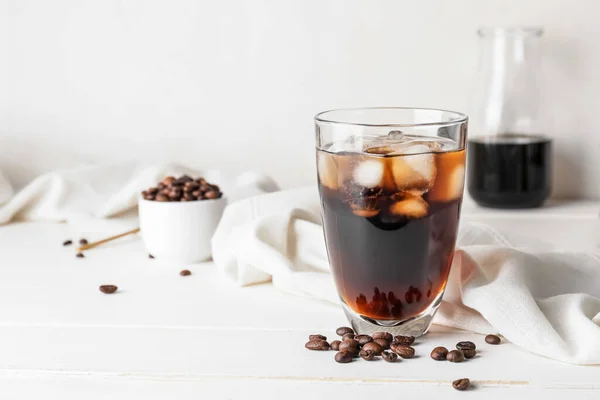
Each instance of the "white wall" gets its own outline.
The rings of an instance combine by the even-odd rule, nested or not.
[[[105,0],[89,1],[3,0],[0,4],[0,86],[0,166],[11,179],[23,183],[44,170],[81,164],[130,160],[153,161],[179,160],[202,167],[215,166],[234,172],[250,169],[271,173],[285,188],[314,182],[313,115],[322,109],[367,105],[416,105],[470,111],[469,94],[476,65],[477,39],[475,33],[477,26],[516,24],[542,25],[547,29],[544,41],[554,126],[549,133],[556,136],[558,194],[600,198],[600,140],[597,133],[600,113],[600,2],[596,0],[454,0],[411,1],[273,0]]]

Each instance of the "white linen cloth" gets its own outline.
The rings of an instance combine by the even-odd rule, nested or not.
[[[67,222],[113,217],[124,213],[136,207],[138,197],[141,191],[155,185],[160,180],[166,176],[187,174],[191,176],[203,176],[211,183],[219,185],[230,203],[243,198],[278,190],[277,186],[273,180],[263,175],[248,172],[234,178],[228,176],[217,170],[198,171],[174,164],[152,165],[118,164],[110,166],[92,166],[52,172],[42,175],[17,192],[0,171],[0,225],[5,224],[15,219],[40,221]]]
[[[487,226],[479,224],[462,224],[459,233],[458,244],[445,296],[434,323],[482,333],[499,333],[525,350],[561,361],[578,364],[600,364],[600,259],[597,254],[554,250],[541,246],[529,247],[533,241],[522,238],[504,237]],[[261,195],[229,205],[213,238],[213,257],[218,267],[231,279],[241,286],[270,281],[280,290],[301,296],[339,303],[329,269],[320,219],[319,201],[316,188],[306,188]]]

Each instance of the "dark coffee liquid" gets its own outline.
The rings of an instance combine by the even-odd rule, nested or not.
[[[379,320],[399,320],[417,316],[427,310],[442,294],[447,281],[454,253],[461,205],[465,150],[435,154],[436,173],[435,184],[423,194],[399,190],[392,182],[392,170],[396,170],[397,178],[403,156],[371,158],[367,155],[336,155],[320,152],[319,157],[338,167],[335,176],[341,177],[340,184],[322,175],[321,182],[320,189],[325,236],[332,270],[339,293],[344,303],[358,314]],[[375,160],[382,163],[385,172],[382,185],[371,188],[356,186],[349,180],[344,179],[344,175],[351,175],[352,166],[369,160]]]
[[[469,195],[479,204],[483,206],[497,208],[529,208],[541,206],[551,192],[551,139],[541,136],[535,136],[507,134],[490,137],[469,139],[467,155],[468,175],[467,179]]]

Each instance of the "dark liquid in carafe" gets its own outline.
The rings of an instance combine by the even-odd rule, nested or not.
[[[550,194],[551,188],[551,143],[551,139],[543,136],[536,136],[513,134],[504,134],[490,137],[470,139],[468,143],[467,160],[467,185],[469,193],[476,202],[483,206],[497,208],[531,208],[541,206]]]

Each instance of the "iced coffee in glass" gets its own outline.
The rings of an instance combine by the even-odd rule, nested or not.
[[[354,329],[361,333],[384,331],[397,335],[420,336],[426,332],[443,296],[454,254],[464,185],[467,117],[460,113],[442,110],[402,108],[333,109],[319,114],[315,117],[318,177],[324,230],[329,260],[339,295],[346,314]]]

